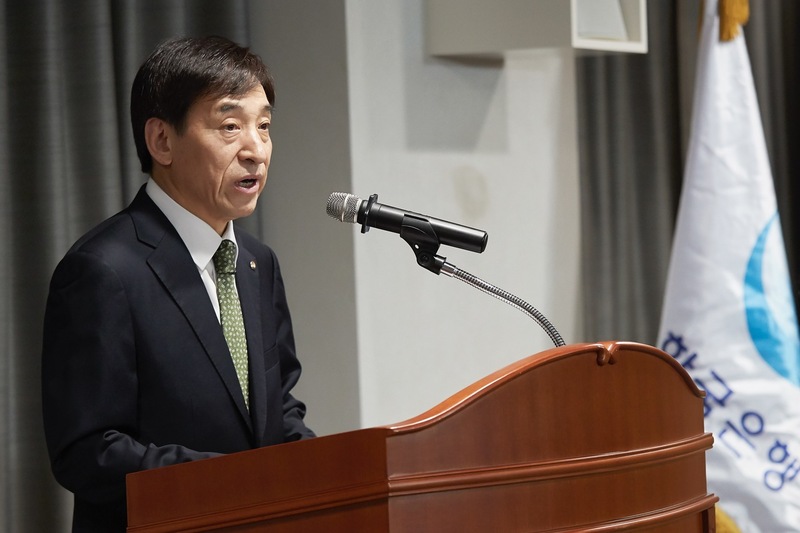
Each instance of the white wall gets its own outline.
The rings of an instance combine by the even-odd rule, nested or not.
[[[504,63],[470,62],[437,59],[425,56],[423,38],[423,6],[421,0],[371,1],[353,0],[346,2],[353,192],[365,198],[376,191],[382,202],[482,229],[489,233],[488,249],[480,255],[444,247],[439,251],[451,263],[528,301],[549,317],[568,343],[577,341],[579,221],[574,73],[572,51],[546,50],[513,52]],[[552,347],[548,336],[526,315],[452,278],[435,275],[417,266],[409,246],[396,235],[373,230],[364,236],[354,231],[361,412],[363,426],[393,423],[422,412],[481,377],[527,355]]]
[[[276,104],[271,132],[274,148],[266,190],[259,203],[259,214],[267,241],[276,251],[279,257],[292,313],[298,354],[304,366],[303,376],[295,391],[308,405],[307,423],[321,435],[360,427],[355,295],[354,251],[351,234],[325,214],[325,204],[330,191],[351,189],[351,178],[344,0],[292,0],[251,1],[253,47],[272,68],[276,86]]]
[[[451,263],[528,301],[552,320],[567,343],[579,342],[579,205],[573,52],[564,50],[517,51],[498,62],[435,59],[423,53],[423,0],[330,0],[325,2],[268,0],[254,3],[254,46],[274,69],[278,88],[274,157],[266,198],[260,209],[269,239],[281,258],[305,373],[297,392],[309,404],[308,422],[321,433],[393,423],[419,414],[477,379],[513,361],[553,346],[544,331],[524,314],[450,277],[435,275],[417,266],[411,249],[395,234],[374,230],[362,236],[356,226],[339,224],[323,214],[327,193],[341,189],[365,197],[378,192],[380,202],[483,229],[489,233],[488,249],[481,255],[442,246],[440,253]]]

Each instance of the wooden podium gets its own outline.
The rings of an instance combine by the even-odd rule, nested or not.
[[[705,454],[714,440],[703,430],[703,395],[683,368],[671,356],[646,345],[621,342],[564,346],[533,355],[484,378],[419,417],[391,426],[365,429],[131,474],[127,477],[129,532],[208,531],[328,532],[552,532],[583,531],[714,532],[714,496],[706,493]]]

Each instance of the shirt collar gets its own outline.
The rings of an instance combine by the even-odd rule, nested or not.
[[[222,236],[218,235],[210,225],[187,210],[170,197],[151,177],[146,184],[146,192],[175,228],[187,248],[199,270],[207,269],[213,257],[223,239],[227,239],[236,243],[235,235],[233,229],[233,221],[229,221]],[[235,252],[238,259],[238,244]]]

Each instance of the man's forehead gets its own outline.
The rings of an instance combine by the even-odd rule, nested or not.
[[[255,112],[265,114],[271,114],[272,106],[269,102],[261,86],[258,86],[243,95],[226,95],[219,97],[206,97],[204,103],[213,113],[220,114],[227,114],[239,111]]]

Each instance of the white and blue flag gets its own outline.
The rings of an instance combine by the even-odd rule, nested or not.
[[[745,533],[795,533],[800,531],[800,344],[797,321],[771,171],[744,35],[721,43],[716,1],[707,0],[698,55],[691,133],[658,342],[658,346],[678,360],[707,394],[704,404],[706,430],[714,433],[714,448],[707,453],[708,489],[719,497],[721,507]]]

